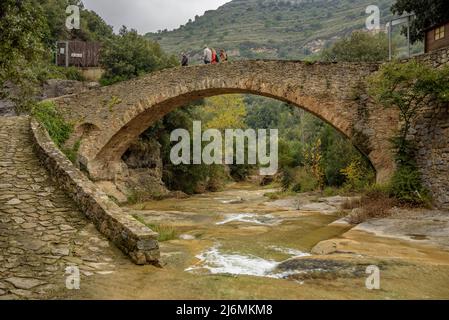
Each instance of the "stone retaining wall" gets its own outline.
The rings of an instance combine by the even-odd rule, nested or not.
[[[146,264],[158,264],[160,254],[157,239],[158,234],[129,216],[122,211],[106,194],[99,190],[97,186],[85,177],[81,171],[74,166],[56,146],[49,136],[46,130],[34,119],[31,119],[31,124],[32,136],[36,154],[60,187],[64,189],[86,215],[94,224],[96,228],[125,253],[130,256],[134,263],[141,265]]]
[[[429,105],[421,110],[413,130],[413,135],[418,146],[417,163],[422,175],[424,184],[431,192],[436,206],[443,209],[449,209],[449,105]],[[449,65],[449,48],[444,48],[415,58],[437,69],[438,68],[445,65]]]

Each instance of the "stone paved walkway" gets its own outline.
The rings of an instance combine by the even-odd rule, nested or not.
[[[45,299],[60,295],[66,290],[66,281],[65,268],[72,265],[78,266],[81,273],[81,282],[89,277],[106,276],[113,273],[118,261],[125,261],[124,256],[103,237],[76,207],[69,197],[56,187],[50,179],[46,171],[39,163],[33,152],[28,117],[0,117],[0,299],[22,299],[32,298]]]

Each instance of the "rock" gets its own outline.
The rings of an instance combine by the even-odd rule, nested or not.
[[[337,243],[331,240],[326,240],[328,241],[323,241],[318,243],[311,251],[312,254],[315,255],[326,255],[334,253],[337,251]]]
[[[240,204],[244,202],[244,199],[240,197],[236,199],[226,200],[220,201],[224,204]]]
[[[184,240],[195,240],[195,237],[191,235],[187,234],[183,234],[179,236],[179,239]]]
[[[14,289],[10,292],[20,297],[28,298],[32,296],[33,294],[32,292],[28,290],[18,289]]]
[[[120,204],[126,203],[128,200],[126,196],[121,192],[113,182],[109,181],[97,181],[96,184],[101,190],[109,196],[112,197]]]
[[[23,227],[21,228],[28,229],[34,228],[38,225],[34,223],[23,223],[21,226]]]
[[[12,217],[12,221],[13,219],[17,224],[21,224],[25,222],[26,221],[22,218],[18,217]]]
[[[96,273],[100,275],[108,275],[114,273],[114,271],[97,271]]]
[[[30,278],[10,277],[12,278],[5,279],[5,281],[10,283],[15,287],[18,289],[23,289],[28,290],[43,284],[45,284],[46,283],[42,281],[37,279]]]
[[[67,256],[71,253],[70,252],[69,248],[56,248],[51,250],[51,253],[56,256]]]
[[[58,227],[63,231],[75,230],[74,228],[68,225],[65,225],[63,224]]]
[[[325,213],[333,213],[337,212],[337,208],[331,205],[324,203],[311,203],[307,204],[300,206],[299,210],[306,211],[318,212]]]
[[[10,200],[5,204],[8,205],[17,205],[23,202],[17,198],[15,198]]]

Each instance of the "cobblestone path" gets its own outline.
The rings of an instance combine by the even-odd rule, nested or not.
[[[107,276],[114,272],[117,263],[127,263],[121,252],[105,239],[76,207],[72,200],[54,185],[45,169],[39,163],[33,152],[28,117],[0,117],[0,299],[45,299],[63,295],[67,295],[65,270],[69,266],[77,266],[81,274],[81,283],[90,277]]]

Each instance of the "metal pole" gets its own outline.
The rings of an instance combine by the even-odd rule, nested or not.
[[[55,49],[56,47],[55,52],[55,65],[58,65],[58,40],[56,43]]]
[[[408,16],[407,29],[407,33],[408,49],[408,56],[410,59],[411,55],[411,49],[410,32],[410,22],[411,18],[412,17]]]
[[[391,19],[390,22],[388,26],[388,30],[389,46],[389,61],[393,60],[392,59],[392,30],[393,22]]]
[[[66,41],[66,67],[69,67],[69,51],[68,53],[69,49],[69,43],[70,42]]]

